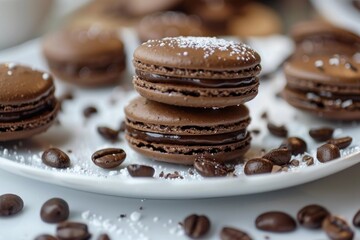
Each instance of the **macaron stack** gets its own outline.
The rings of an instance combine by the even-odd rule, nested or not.
[[[243,104],[257,96],[259,81],[257,77],[261,70],[260,55],[245,44],[215,38],[201,37],[175,37],[158,40],[150,40],[144,43],[135,50],[133,62],[136,72],[133,82],[137,91],[142,97],[135,98],[125,109],[127,130],[126,138],[133,149],[144,156],[155,160],[173,163],[191,165],[197,158],[205,158],[219,162],[226,162],[234,160],[240,160],[249,148],[251,139],[247,129],[250,122],[249,111]]]

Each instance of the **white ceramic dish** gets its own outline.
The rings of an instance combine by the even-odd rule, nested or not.
[[[291,136],[299,136],[305,139],[309,146],[309,154],[315,156],[317,144],[311,140],[307,133],[310,128],[327,125],[336,128],[335,137],[351,135],[354,139],[352,146],[342,153],[343,158],[324,164],[317,162],[312,166],[307,166],[303,163],[298,167],[289,169],[289,172],[257,176],[247,177],[242,173],[242,167],[238,166],[236,171],[238,178],[227,178],[205,179],[196,174],[189,174],[189,167],[164,164],[145,159],[134,152],[129,148],[124,140],[114,144],[105,142],[96,132],[96,126],[103,125],[117,127],[124,116],[123,109],[127,102],[137,94],[131,89],[131,71],[125,77],[121,86],[115,89],[87,90],[74,89],[75,100],[63,104],[63,111],[59,117],[61,124],[53,126],[48,132],[30,140],[10,143],[0,144],[0,168],[12,173],[46,182],[86,191],[121,196],[145,198],[166,198],[170,199],[220,197],[255,193],[274,190],[293,186],[312,181],[324,177],[355,165],[360,161],[359,152],[360,129],[356,123],[341,123],[327,122],[301,113],[288,106],[285,102],[275,96],[283,85],[283,78],[281,74],[276,75],[274,79],[261,83],[259,94],[255,100],[247,104],[251,110],[252,122],[250,129],[258,128],[262,132],[257,136],[253,136],[252,149],[247,156],[259,155],[262,148],[269,149],[278,147],[282,140],[269,135],[266,129],[265,121],[260,118],[261,113],[266,110],[271,120],[279,124],[287,124]],[[40,41],[36,40],[15,48],[0,53],[0,61],[10,61],[28,64],[41,69],[47,69],[40,53]],[[101,148],[114,146],[124,148],[128,155],[123,167],[110,171],[101,170],[91,162],[90,157],[93,152]],[[51,145],[58,147],[66,151],[71,150],[72,167],[66,170],[57,170],[44,166],[40,161],[41,151]],[[129,176],[124,166],[131,163],[143,163],[152,165],[156,170],[156,179],[134,179]],[[82,110],[89,105],[94,105],[99,109],[99,114],[85,121],[82,115]],[[161,171],[167,174],[177,170],[185,179],[163,179],[158,177]],[[269,48],[262,49],[264,56],[272,56],[274,49],[280,48],[268,44]],[[58,81],[57,88],[60,93],[66,86]],[[268,58],[264,63],[271,62]],[[268,66],[269,69],[276,66]]]

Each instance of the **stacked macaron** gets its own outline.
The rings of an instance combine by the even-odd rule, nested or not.
[[[247,131],[250,120],[248,109],[242,104],[254,98],[257,94],[259,82],[257,76],[261,70],[260,57],[254,50],[243,44],[215,38],[199,37],[175,37],[158,40],[150,40],[140,46],[135,50],[133,62],[136,70],[136,75],[133,82],[141,96],[132,101],[125,109],[127,129],[126,137],[131,147],[140,154],[155,160],[181,164],[192,164],[197,158],[205,158],[220,162],[224,162],[240,159],[249,148],[251,139]]]
[[[341,28],[335,27],[323,22],[308,22],[297,25],[294,29],[292,34],[296,44],[296,49],[294,54],[290,60],[285,64],[284,71],[287,81],[286,87],[283,92],[283,96],[288,103],[297,108],[324,118],[339,120],[360,120],[360,100],[359,96],[360,90],[360,36]]]

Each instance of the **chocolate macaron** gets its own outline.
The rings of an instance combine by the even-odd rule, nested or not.
[[[221,39],[206,37],[174,37],[157,40],[151,40],[141,45],[135,50],[133,62],[136,70],[136,75],[133,82],[138,93],[148,99],[172,105],[192,107],[224,107],[242,104],[254,98],[258,92],[259,81],[257,76],[261,70],[259,54],[247,45]]]
[[[65,81],[78,85],[88,87],[94,87],[112,84],[116,83],[120,78],[123,71],[124,71],[126,62],[123,43],[119,37],[117,31],[105,29],[97,25],[91,25],[93,26],[70,29],[63,29],[51,34],[44,39],[43,46],[43,52],[50,68],[54,75]]]
[[[126,138],[130,146],[139,153],[151,159],[172,163],[190,165],[198,158],[204,157],[210,159],[220,162],[225,162],[241,158],[249,148],[251,138],[246,129],[250,122],[249,111],[244,105],[228,107],[219,109],[189,108],[168,105],[152,101],[139,97],[129,103],[125,109],[127,130],[126,133]]]
[[[314,56],[303,58],[293,59],[285,65],[284,71],[287,80],[287,84],[283,92],[284,99],[290,104],[298,108],[325,118],[340,120],[360,120],[360,62],[355,61],[352,57],[334,55],[332,56]]]
[[[24,139],[47,130],[55,120],[59,107],[59,105],[54,95],[55,87],[52,78],[49,74],[23,66],[7,63],[9,64],[0,64],[0,141],[6,141]]]

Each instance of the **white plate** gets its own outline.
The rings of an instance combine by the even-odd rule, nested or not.
[[[262,134],[253,137],[252,148],[247,157],[259,155],[262,149],[271,149],[279,146],[281,139],[270,136],[266,130],[265,121],[260,118],[261,113],[266,110],[271,120],[276,123],[288,125],[290,135],[303,137],[309,145],[309,154],[315,156],[317,144],[311,140],[307,133],[310,127],[331,126],[336,128],[335,137],[351,135],[355,139],[351,147],[342,152],[342,158],[325,164],[317,162],[312,166],[307,166],[303,163],[298,167],[289,169],[289,172],[248,177],[243,174],[241,165],[237,166],[236,171],[237,177],[205,179],[196,174],[189,174],[189,167],[158,163],[144,158],[134,152],[129,148],[124,140],[114,144],[105,142],[96,131],[96,126],[103,125],[117,128],[124,116],[123,108],[129,100],[137,95],[131,88],[131,72],[124,77],[124,82],[121,86],[114,89],[88,90],[74,89],[75,100],[66,102],[63,106],[63,112],[59,115],[60,125],[54,125],[49,131],[30,140],[0,144],[0,168],[16,174],[46,182],[76,189],[104,194],[144,198],[197,198],[230,196],[270,191],[297,185],[324,177],[352,166],[360,161],[359,152],[360,129],[356,122],[350,123],[343,123],[325,122],[298,112],[274,95],[282,88],[283,80],[281,74],[277,75],[274,80],[262,82],[259,96],[248,104],[253,119],[250,129],[259,128]],[[46,69],[45,65],[40,53],[39,41],[37,40],[14,49],[0,53],[0,61],[11,61],[28,64],[41,69]],[[123,147],[127,153],[127,158],[121,168],[110,171],[98,168],[91,161],[90,157],[93,152],[104,147]],[[69,155],[72,161],[72,166],[65,170],[57,170],[43,165],[40,158],[42,151],[50,146],[73,151]],[[135,179],[130,177],[125,167],[129,163],[141,163],[152,165],[156,170],[156,179]],[[82,117],[82,110],[89,105],[95,105],[100,112],[95,116],[87,120]],[[165,179],[157,177],[162,170],[166,174],[177,170],[185,179]],[[66,88],[62,83],[57,82],[58,94]],[[270,49],[280,49],[272,45]],[[272,55],[265,51],[264,56]],[[296,157],[301,160],[301,155]]]

